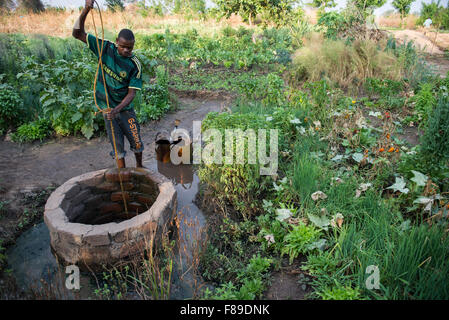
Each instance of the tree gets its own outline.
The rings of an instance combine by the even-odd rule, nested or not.
[[[401,16],[401,29],[403,26],[403,22],[404,18],[408,15],[410,11],[411,5],[415,0],[394,0],[392,4],[394,8],[398,10]]]
[[[106,2],[107,8],[113,12],[117,11],[123,11],[124,9],[124,4],[122,0],[106,0]]]
[[[14,3],[12,0],[0,0],[0,10],[3,9],[9,10],[13,7]]]
[[[351,0],[351,1],[355,6],[355,7],[359,9],[365,18],[371,14],[374,10],[374,9],[382,7],[385,4],[386,0]]]
[[[28,11],[39,12],[46,10],[41,0],[20,0],[19,3],[19,8],[21,8]]]
[[[278,23],[289,14],[291,13],[293,6],[297,1],[293,0],[216,0],[215,2],[222,16],[226,16],[228,18],[233,14],[237,14],[241,16],[244,21],[252,25],[255,17],[260,14],[264,17],[265,21],[269,20]]]
[[[422,9],[421,7],[420,18],[416,21],[417,25],[423,25],[424,21],[428,19],[432,19],[432,25],[437,28],[448,29],[449,27],[449,2],[446,8],[442,5],[440,5],[440,0],[437,1],[433,1],[428,4],[422,3]]]
[[[325,13],[325,9],[328,8],[332,8],[336,6],[335,0],[313,0],[312,2],[307,5],[309,5],[313,7],[318,8],[318,17],[320,17],[324,15]]]
[[[204,14],[206,11],[206,5],[205,0],[174,0],[174,4],[173,13],[179,13]]]

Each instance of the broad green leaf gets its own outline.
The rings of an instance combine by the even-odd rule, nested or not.
[[[74,123],[80,119],[81,119],[82,115],[80,112],[75,113],[72,117],[71,121],[73,122],[71,123]]]
[[[358,163],[360,163],[363,159],[363,154],[361,153],[354,153],[352,156],[352,157],[354,160],[355,161]]]
[[[330,221],[327,217],[323,216],[317,216],[309,213],[308,216],[309,220],[316,226],[325,230],[327,230],[329,225],[330,225]]]
[[[412,180],[410,181],[414,181],[417,185],[418,186],[425,186],[428,180],[428,177],[425,175],[417,171],[412,170],[412,172],[414,175],[414,177],[410,179]]]
[[[410,191],[408,190],[410,189],[406,188],[406,182],[405,182],[403,177],[396,177],[396,179],[395,183],[391,186],[386,189],[391,189],[395,192],[399,191],[400,192],[406,194]]]
[[[321,251],[325,249],[327,242],[327,240],[325,239],[319,239],[319,240],[308,245],[307,244],[307,248],[308,250],[319,249]]]
[[[292,216],[292,212],[288,209],[277,209],[276,212],[277,216],[276,217],[277,220],[282,221],[283,221],[291,217]]]
[[[81,130],[84,136],[88,139],[90,139],[91,138],[93,134],[93,130],[92,126],[83,126]]]

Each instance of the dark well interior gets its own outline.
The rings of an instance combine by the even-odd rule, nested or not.
[[[65,199],[64,208],[70,222],[94,225],[99,225],[114,222],[118,223],[132,218],[148,210],[156,200],[159,190],[156,184],[146,176],[141,173],[125,169],[121,171],[122,181],[124,192],[122,193],[116,168],[106,172],[104,180],[92,187],[80,184],[81,189],[75,196],[69,199]],[[126,202],[127,212],[125,211],[124,198]]]

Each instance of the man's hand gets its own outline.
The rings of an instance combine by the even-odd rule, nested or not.
[[[86,0],[85,3],[85,7],[88,8],[93,8],[94,4],[94,0]]]
[[[116,116],[118,113],[118,112],[115,108],[110,111],[111,112],[106,113],[106,116],[107,120],[113,120]]]

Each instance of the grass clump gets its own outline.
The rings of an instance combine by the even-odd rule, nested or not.
[[[317,81],[323,78],[327,79],[343,88],[363,85],[367,78],[380,78],[394,80],[401,80],[402,66],[395,55],[380,49],[378,43],[370,40],[357,40],[351,43],[348,43],[342,40],[331,40],[320,37],[314,36],[301,48],[294,53],[293,59],[291,79],[293,83],[300,83],[304,81]]]

